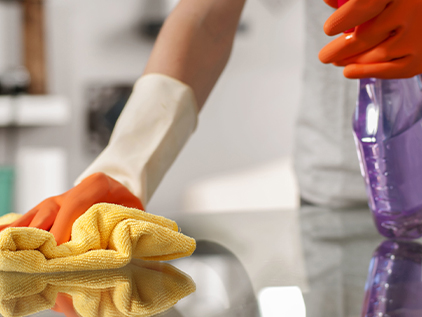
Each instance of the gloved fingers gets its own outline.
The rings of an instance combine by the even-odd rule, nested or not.
[[[390,35],[390,32],[386,32],[384,33],[380,33],[369,41],[361,38],[357,38],[355,34],[344,34],[339,37],[328,44],[319,52],[319,58],[321,62],[326,63],[333,63],[352,57],[368,50],[388,39]]]
[[[58,212],[54,222],[50,229],[50,233],[54,235],[57,245],[70,241],[73,223],[92,206],[98,203],[107,202],[107,197],[103,197],[100,195],[108,193],[108,187],[101,184],[93,184],[94,188],[90,188],[82,192],[78,190],[70,194],[61,202],[60,209]]]
[[[74,204],[66,200],[62,205],[49,231],[52,233],[55,238],[57,245],[59,245],[70,241],[73,224],[78,218],[82,215],[93,205],[100,202],[97,202],[89,205],[85,204],[80,204],[78,203]],[[142,204],[138,205],[137,202],[128,201],[122,203],[114,201],[109,203],[113,203],[121,205],[125,205],[127,207],[132,208],[143,209]]]
[[[354,79],[367,78],[373,77],[383,79],[408,78],[412,77],[418,74],[419,72],[417,68],[410,66],[413,64],[409,61],[413,58],[411,56],[407,56],[400,59],[387,62],[383,63],[373,64],[351,64],[346,66],[343,73],[346,78]]]
[[[362,24],[357,27],[354,33],[350,34],[344,34],[328,44],[320,51],[319,56],[322,63],[334,63],[362,53],[371,49],[383,43],[393,37],[397,39],[401,37],[403,30],[397,22],[390,18],[392,10],[388,10],[388,12],[377,18]]]
[[[71,237],[71,232],[73,224],[79,216],[80,217],[88,208],[83,207],[64,203],[58,213],[56,217],[54,222],[49,231],[53,234],[58,245],[69,241]]]
[[[78,185],[66,193],[61,202],[61,206],[56,218],[50,230],[54,236],[58,245],[69,241],[71,237],[71,231],[74,222],[91,207],[95,204],[100,203],[109,203],[121,205],[131,208],[144,209],[139,199],[135,196],[122,184],[103,173],[94,173],[86,178]]]
[[[325,3],[331,7],[337,9],[338,7],[338,0],[324,0]]]
[[[53,234],[58,245],[69,241],[71,236],[71,232],[74,221],[86,211],[94,204],[107,201],[107,196],[110,190],[106,175],[102,173],[96,173],[87,177],[78,185],[67,192],[61,197],[59,210],[49,231]]]
[[[35,216],[38,211],[38,206],[35,207],[28,212],[22,216],[17,220],[9,224],[3,225],[0,226],[0,231],[6,229],[4,228],[13,227],[26,227],[30,224],[32,220]]]
[[[374,18],[383,12],[386,8],[393,0],[350,0],[335,11],[327,20],[324,25],[324,30],[327,35],[332,36],[346,31],[364,23]]]
[[[335,61],[333,64],[337,66],[346,66],[350,64],[372,64],[383,63],[391,61],[400,59],[411,54],[406,48],[406,46],[399,44],[402,42],[399,37],[391,37],[390,39],[377,46],[376,47],[361,54],[348,58],[341,60]]]
[[[40,206],[38,211],[33,218],[28,227],[32,227],[41,229],[45,230],[49,230],[52,225],[54,222],[58,212],[59,208],[60,208],[58,204],[51,200],[51,201],[45,203]]]

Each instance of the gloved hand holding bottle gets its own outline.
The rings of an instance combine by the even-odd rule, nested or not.
[[[338,0],[338,9],[325,23],[325,32],[330,35],[342,31],[347,33],[326,46],[320,53],[320,59],[325,62],[329,61],[341,66],[346,66],[344,73],[346,77],[360,78],[358,103],[353,118],[353,128],[362,174],[365,180],[369,202],[378,231],[385,236],[391,238],[414,239],[422,236],[422,224],[421,220],[422,202],[420,194],[422,165],[419,160],[422,150],[419,140],[421,135],[422,94],[421,77],[416,75],[422,72],[421,66],[422,62],[418,54],[422,47],[416,37],[416,31],[422,24],[416,17],[414,10],[419,15],[422,11],[422,1],[381,0],[362,3],[357,0]],[[332,0],[326,0],[327,4],[336,7]],[[378,78],[364,78],[372,75]]]
[[[335,11],[324,24],[324,31],[331,36],[353,29],[353,33],[346,33],[331,42],[320,51],[319,58],[324,63],[332,63],[337,66],[345,66],[344,75],[348,78],[365,78],[374,77],[382,79],[408,78],[422,73],[422,43],[420,39],[422,28],[422,0],[350,0]],[[337,1],[326,0],[327,4],[337,8]]]

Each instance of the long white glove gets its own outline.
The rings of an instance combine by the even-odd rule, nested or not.
[[[77,178],[75,185],[93,173],[102,172],[123,184],[146,205],[165,174],[196,127],[198,114],[198,109],[193,91],[189,86],[173,78],[159,74],[150,74],[142,77],[135,84],[134,89],[126,105],[115,126],[108,145],[90,166]]]

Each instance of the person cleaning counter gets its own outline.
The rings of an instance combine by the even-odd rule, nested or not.
[[[25,226],[38,227],[52,232],[58,244],[69,241],[72,224],[91,205],[98,202],[109,202],[143,209],[179,151],[195,128],[198,114],[228,61],[241,12],[246,1],[240,0],[228,2],[182,0],[167,20],[163,27],[145,70],[116,126],[109,145],[97,159],[79,178],[72,189],[63,195],[46,200],[8,227]],[[313,66],[316,55],[312,56],[306,71],[304,106],[298,121],[298,138],[296,167],[303,201],[318,205],[345,207],[364,204],[366,200],[363,183],[358,171],[357,158],[348,158],[346,154],[355,149],[348,146],[352,137],[344,135],[346,118],[341,109],[348,105],[334,105],[336,98],[332,98],[327,105],[322,99],[316,104],[309,102],[309,97],[318,100],[326,87],[314,83],[319,69]],[[376,2],[370,2],[365,7],[372,15],[359,16],[362,9],[357,0],[335,12],[327,24],[336,26],[333,30],[327,27],[331,35],[355,27],[357,31],[365,33],[359,26],[389,12],[387,2],[381,10]],[[320,3],[307,1],[308,26],[322,18]],[[398,0],[393,3],[401,10],[396,10],[395,21],[404,22],[406,13],[411,14],[420,9],[418,5],[412,10]],[[309,34],[309,54],[313,53],[315,46],[320,46],[320,36],[312,38],[314,32],[322,33],[320,29],[314,28]],[[412,33],[418,25],[406,24],[397,35]],[[366,40],[355,35],[353,42],[359,47]],[[330,111],[330,107],[337,107],[330,117],[320,117],[323,112]],[[335,91],[334,96],[342,91],[333,84],[329,91]],[[408,76],[407,68],[401,73],[396,71],[397,76]],[[375,48],[382,43],[374,41],[370,47]],[[388,69],[380,68],[379,74],[388,73]],[[333,79],[331,70],[326,70],[329,79]],[[343,38],[341,48],[349,43]],[[371,59],[369,64],[376,64],[378,59]],[[366,65],[364,59],[354,64]],[[311,11],[316,5],[320,10]],[[354,17],[349,20],[342,15]],[[418,57],[417,44],[414,51]],[[64,197],[79,197],[73,200]],[[333,125],[326,125],[328,119]],[[324,62],[334,62],[322,58]],[[335,134],[326,129],[334,129]],[[371,75],[362,73],[357,76]],[[95,180],[92,184],[90,176]]]
[[[75,186],[63,195],[43,202],[31,212],[9,226],[30,226],[41,227],[53,233],[58,245],[68,241],[73,222],[87,210],[78,206],[87,206],[99,202],[108,202],[144,209],[159,182],[179,150],[169,146],[175,144],[180,148],[195,128],[198,113],[228,59],[238,20],[245,1],[202,1],[182,0],[165,24],[146,68],[145,75],[137,82],[135,91],[117,125],[109,146],[81,176]],[[307,20],[307,41],[304,100],[298,123],[298,141],[296,153],[296,168],[299,178],[302,197],[306,205],[301,211],[306,219],[301,222],[306,232],[306,256],[309,260],[307,268],[311,291],[305,300],[309,316],[356,316],[356,306],[350,307],[348,300],[355,304],[360,294],[353,290],[362,289],[360,270],[365,262],[359,255],[370,257],[370,253],[360,252],[364,237],[378,239],[370,222],[358,220],[368,209],[362,207],[355,215],[342,208],[366,204],[366,197],[351,134],[350,116],[356,97],[351,91],[355,91],[354,83],[346,80],[335,68],[321,65],[316,54],[327,40],[322,31],[322,23],[331,10],[318,0],[308,0],[306,4]],[[327,206],[341,207],[335,212],[320,212]],[[159,130],[166,132],[143,137],[142,133]],[[168,63],[177,67],[166,74]],[[180,126],[184,127],[180,139],[174,131],[179,131]],[[348,249],[347,257],[341,248]],[[348,24],[344,29],[357,26]],[[209,46],[201,43],[208,42]]]

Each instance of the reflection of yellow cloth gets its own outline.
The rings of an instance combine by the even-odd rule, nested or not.
[[[36,273],[92,270],[118,268],[124,266],[133,258],[148,260],[169,260],[191,255],[195,248],[195,240],[178,232],[178,228],[176,223],[163,217],[150,214],[138,210],[111,204],[96,204],[76,220],[72,228],[72,240],[57,247],[53,234],[37,228],[19,227],[8,228],[0,232],[0,271],[8,271]]]
[[[83,317],[110,316],[150,316],[167,310],[184,297],[195,291],[195,285],[191,278],[170,265],[165,263],[134,260],[128,265],[120,269],[85,272],[73,272],[49,274],[30,274],[11,272],[0,272],[0,313],[4,316],[24,316],[48,309],[53,308],[58,293],[66,293],[72,297],[75,311]]]

